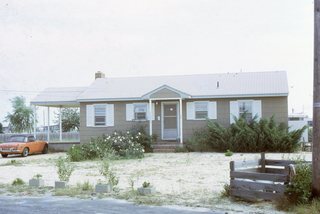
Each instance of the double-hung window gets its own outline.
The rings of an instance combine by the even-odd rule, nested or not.
[[[105,126],[106,124],[106,105],[94,105],[94,122],[95,126]]]
[[[252,109],[253,109],[252,105],[252,101],[239,101],[239,115],[240,117],[244,117],[248,123],[249,122],[253,119],[253,117],[252,119],[253,113]]]
[[[147,104],[143,103],[144,104],[134,104],[134,120],[146,120],[147,118]]]
[[[201,102],[195,102],[195,119],[204,119],[208,118],[208,102],[204,101],[203,102],[199,101]]]

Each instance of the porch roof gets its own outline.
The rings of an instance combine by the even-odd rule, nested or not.
[[[55,107],[78,107],[80,106],[78,101],[77,100],[78,96],[87,88],[84,87],[65,87],[61,88],[48,88],[38,94],[31,102],[32,105],[42,106]]]

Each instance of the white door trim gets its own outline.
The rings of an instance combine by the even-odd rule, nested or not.
[[[180,136],[180,119],[179,114],[180,110],[180,106],[178,101],[167,101],[165,102],[161,102],[161,139],[164,140],[175,140],[178,138],[164,138],[163,134],[164,128],[164,104],[176,104],[177,108],[176,110],[177,116],[176,114],[177,122],[177,137]]]

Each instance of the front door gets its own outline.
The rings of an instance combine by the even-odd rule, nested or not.
[[[178,103],[176,102],[166,102],[168,103],[163,103],[162,108],[162,139],[165,140],[176,140],[178,137],[178,109],[177,111]]]

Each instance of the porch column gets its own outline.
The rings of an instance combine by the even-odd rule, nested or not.
[[[179,125],[180,129],[180,142],[182,145],[183,141],[183,120],[182,116],[183,118],[182,110],[182,106],[183,108],[182,103],[182,98],[180,98],[179,101],[179,112],[180,126]]]
[[[47,130],[48,128],[47,133],[47,141],[49,144],[50,138],[50,107],[49,106],[47,107],[48,113],[48,117]]]
[[[36,110],[36,105],[34,105],[33,108],[33,124],[34,128],[33,126],[34,131],[33,129],[34,133],[34,138],[36,138],[36,130],[37,122],[36,117],[37,119]]]
[[[60,105],[59,110],[59,139],[61,143],[62,141],[62,108]]]
[[[151,137],[152,135],[152,116],[153,118],[152,113],[152,101],[153,100],[149,99],[149,133]]]

